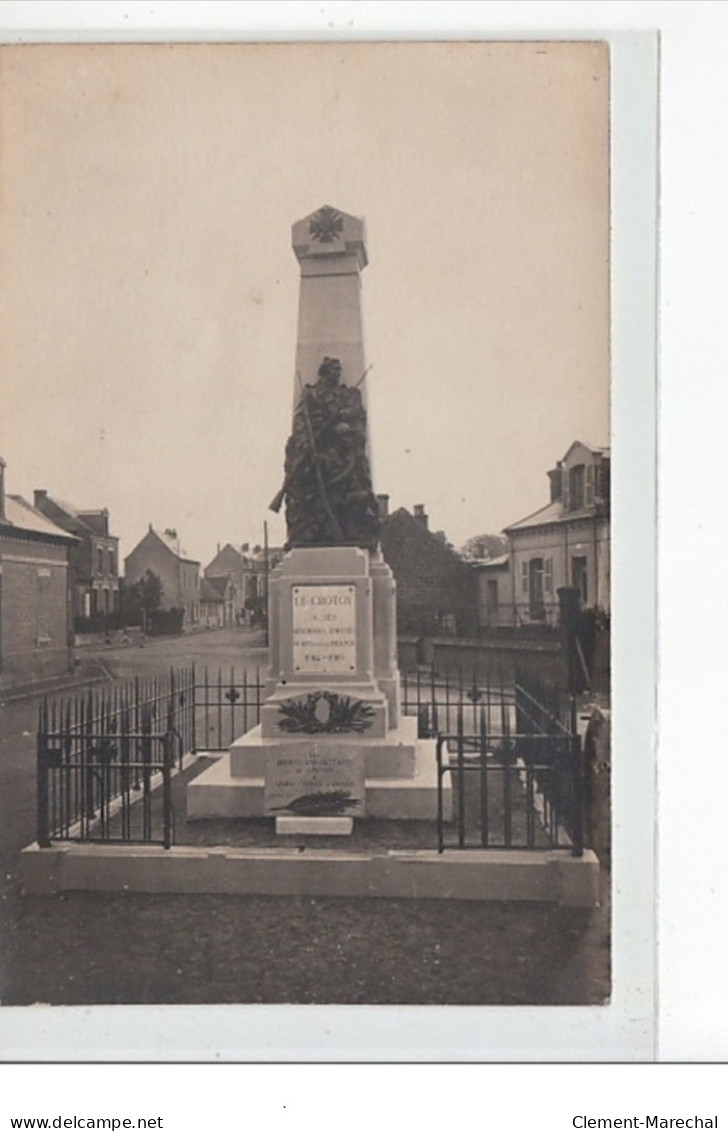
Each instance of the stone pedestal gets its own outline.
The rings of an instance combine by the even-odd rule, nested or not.
[[[261,711],[261,723],[234,742],[228,756],[193,781],[188,788],[189,818],[270,816],[300,821],[349,818],[372,818],[434,820],[437,812],[437,780],[434,741],[417,739],[417,719],[401,716],[396,651],[395,585],[390,570],[380,557],[351,546],[292,550],[272,574],[269,590],[271,655],[267,700]],[[448,777],[444,784],[444,816],[449,819],[451,803]]]

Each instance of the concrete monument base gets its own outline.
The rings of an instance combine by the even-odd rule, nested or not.
[[[319,818],[277,817],[275,826],[277,835],[318,836],[347,836],[353,833],[353,817],[325,817]]]
[[[191,782],[187,789],[187,815],[190,820],[222,818],[254,818],[266,815],[265,794],[265,778],[260,760],[267,754],[265,741],[252,731],[233,746],[231,753],[224,756]],[[416,740],[407,753],[408,762],[411,753],[411,771],[398,777],[387,764],[386,756],[374,747],[370,750],[371,766],[376,771],[388,770],[387,775],[365,777],[365,793],[363,810],[366,817],[397,820],[437,820],[437,773],[434,740]],[[448,774],[443,778],[443,820],[452,820],[452,790]],[[355,746],[360,745],[354,740],[349,741]],[[416,720],[401,720],[406,723]]]
[[[593,851],[577,859],[562,851],[455,851],[439,855],[436,851],[356,852],[318,848],[301,851],[295,846],[255,850],[224,847],[211,848],[138,846],[71,843],[45,850],[33,845],[21,853],[21,877],[25,893],[44,896],[64,891],[114,891],[158,893],[250,894],[306,896],[452,899],[474,901],[551,901],[569,906],[592,907],[598,905],[599,864]]]

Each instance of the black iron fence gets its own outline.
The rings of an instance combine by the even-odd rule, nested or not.
[[[499,735],[513,731],[515,720],[515,692],[513,683],[501,669],[496,679],[476,668],[440,672],[433,667],[419,667],[415,672],[403,674],[401,682],[402,694],[402,710],[405,715],[418,717],[418,736],[423,738],[456,732],[458,725],[462,725],[464,735],[479,735],[483,718],[488,734]]]
[[[214,675],[206,668],[194,674],[195,732],[190,749],[195,752],[217,752],[227,750],[235,739],[259,723],[261,707],[265,698],[265,684],[257,667],[252,671],[232,667],[226,670],[220,669]]]
[[[419,737],[435,737],[438,787],[437,849],[507,848],[522,849],[565,848],[581,856],[584,845],[583,792],[583,757],[576,725],[575,700],[561,694],[557,687],[508,680],[502,673],[496,681],[474,669],[454,675],[421,668],[414,675],[403,679],[403,706],[406,714],[417,714]]]
[[[37,836],[40,847],[62,840],[172,844],[174,839],[174,815],[171,797],[171,781],[187,754],[227,749],[236,736],[258,723],[263,689],[259,673],[220,671],[214,676],[193,666],[151,678],[138,678],[119,686],[97,688],[70,698],[41,702],[37,735]],[[152,793],[162,790],[162,806],[152,805]]]
[[[158,677],[95,690],[64,700],[44,701],[40,707],[37,748],[38,784],[38,842],[43,848],[58,840],[148,843],[169,846],[174,842],[173,774],[182,768],[184,755],[227,750],[235,739],[258,724],[266,690],[258,670],[198,671],[193,666]],[[573,704],[563,719],[564,703],[542,689],[506,679],[482,678],[477,671],[440,674],[433,669],[421,669],[402,677],[402,711],[418,719],[418,736],[436,738],[438,794],[437,848],[569,848],[579,855],[583,847],[582,757]],[[452,821],[445,807],[448,789],[452,800]],[[151,803],[155,791],[161,790],[161,805]]]

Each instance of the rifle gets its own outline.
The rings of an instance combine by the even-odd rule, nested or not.
[[[284,499],[291,482],[295,477],[307,457],[302,457],[286,475],[281,488],[269,505],[269,509],[275,513],[279,513]],[[338,417],[336,413],[332,413],[324,422],[314,435],[311,427],[306,407],[306,419],[309,423],[309,442],[311,449],[311,455],[315,458],[316,445],[332,425],[337,421]],[[358,388],[372,368],[370,364],[353,387]],[[301,381],[300,375],[296,373],[302,392],[301,400],[305,403],[306,393]]]

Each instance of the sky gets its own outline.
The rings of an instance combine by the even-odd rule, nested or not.
[[[0,452],[7,462],[6,490],[31,499],[36,487],[83,508],[107,507],[125,557],[151,524],[177,528],[186,551],[206,565],[221,542],[260,544],[267,521],[271,545],[285,541],[285,522],[267,509],[281,483],[294,380],[299,268],[290,245],[291,224],[326,203],[366,220],[369,262],[362,276],[374,490],[390,495],[390,508],[424,503],[431,524],[459,547],[473,534],[498,531],[548,502],[547,472],[575,440],[609,444],[609,272],[608,51],[603,43],[455,43],[58,45],[0,47],[0,371],[1,375]]]

